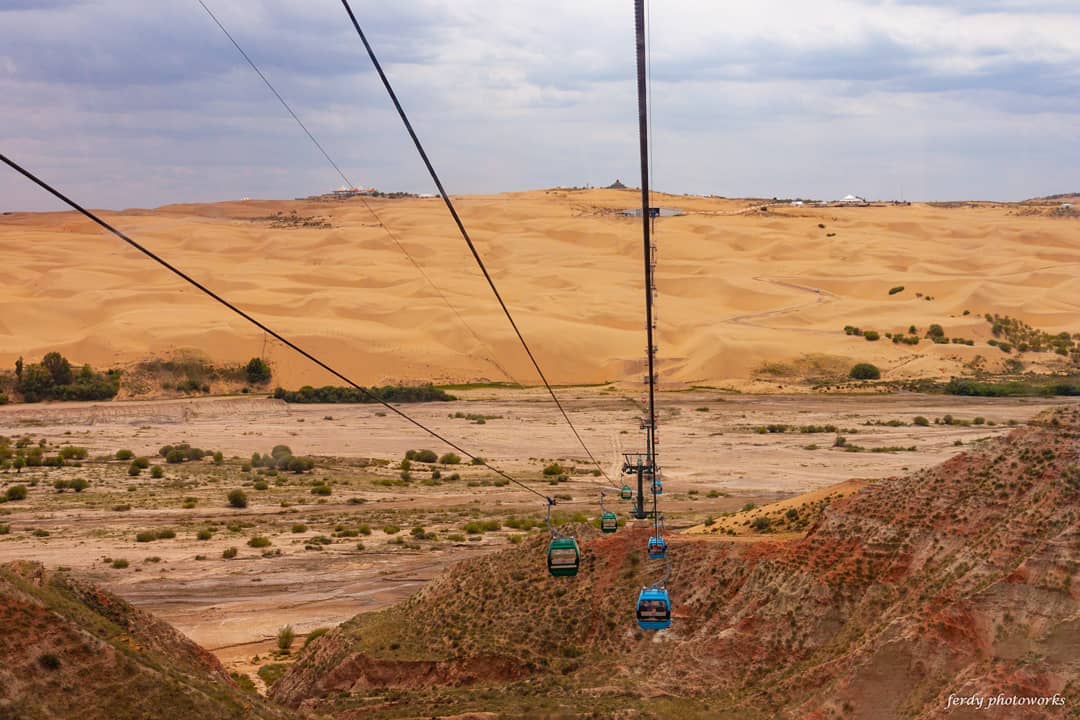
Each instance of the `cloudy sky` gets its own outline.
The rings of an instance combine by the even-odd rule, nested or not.
[[[652,85],[655,185],[665,191],[724,195],[838,197],[851,192],[874,198],[939,199],[1016,199],[1080,189],[1080,4],[1073,0],[759,0],[739,3],[710,0],[651,0]],[[334,189],[342,182],[195,0],[0,0],[0,150],[90,206],[116,208],[245,197],[290,198]],[[450,192],[467,193],[637,180],[637,153],[632,4],[629,0],[395,0],[354,0],[353,6]],[[205,0],[355,183],[428,193],[433,189],[338,0]],[[8,169],[0,166],[0,210],[52,209],[57,205]]]

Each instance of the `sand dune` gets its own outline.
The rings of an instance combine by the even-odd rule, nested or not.
[[[656,203],[683,209],[687,215],[657,220],[660,373],[667,386],[697,384],[746,386],[765,363],[795,363],[812,354],[880,364],[886,377],[949,376],[981,354],[992,368],[1008,357],[985,343],[992,336],[982,313],[1010,314],[1044,330],[1080,332],[1080,225],[1075,218],[1020,213],[1010,205],[761,208],[746,201],[660,196]],[[361,382],[517,380],[532,385],[537,379],[440,201],[430,198],[368,201],[439,288],[432,288],[360,201],[229,202],[104,213],[109,221]],[[332,382],[323,372],[251,329],[114,238],[68,212],[1,216],[0,364],[58,349],[78,362],[119,365],[185,348],[197,348],[216,360],[236,362],[266,352],[284,386]],[[460,212],[549,379],[556,383],[639,382],[644,349],[640,221],[614,212],[639,203],[632,191],[532,191],[459,199]],[[842,333],[848,324],[885,333],[933,323],[976,342],[976,346],[874,343]],[[273,228],[268,217],[293,211],[330,222],[331,228]],[[1037,367],[1059,367],[1058,356],[1026,354],[1024,362]]]

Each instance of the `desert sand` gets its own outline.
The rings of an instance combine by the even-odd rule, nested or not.
[[[656,221],[659,371],[664,386],[711,385],[777,391],[785,377],[817,371],[841,374],[856,360],[877,363],[886,379],[948,377],[982,354],[991,370],[1008,358],[985,342],[992,337],[983,313],[1010,315],[1048,332],[1075,331],[1080,301],[1080,247],[1075,216],[1055,217],[1033,206],[983,203],[816,207],[657,194],[654,203],[686,213]],[[107,220],[364,384],[404,381],[464,382],[513,380],[535,386],[537,379],[439,198],[328,201],[244,201],[103,213]],[[76,362],[108,367],[193,348],[218,361],[238,362],[263,353],[273,363],[277,384],[330,384],[333,379],[214,304],[118,240],[71,213],[17,214],[1,216],[0,366],[57,349]],[[460,212],[533,350],[553,383],[640,382],[644,352],[640,220],[619,213],[640,203],[634,191],[540,190],[457,199]],[[974,339],[975,346],[921,344],[912,347],[844,335],[844,325],[900,333],[914,323],[922,334],[931,323],[940,323],[949,335]],[[1056,370],[1064,359],[1049,353],[1027,353],[1023,361],[1030,368]],[[271,219],[293,213],[329,228]],[[430,278],[436,290],[398,248],[395,237]]]

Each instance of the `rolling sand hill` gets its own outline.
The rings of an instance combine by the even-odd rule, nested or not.
[[[660,195],[655,203],[685,210],[685,215],[657,220],[660,376],[669,387],[692,384],[771,388],[797,377],[843,375],[856,359],[878,363],[888,379],[953,376],[981,354],[992,371],[1008,357],[985,343],[992,335],[983,313],[1010,315],[1048,332],[1076,332],[1080,298],[1080,225],[1072,215],[1053,215],[1050,207],[980,203],[868,207],[806,207]],[[531,385],[537,381],[439,199],[368,200],[440,290],[430,286],[360,200],[247,201],[104,213],[107,219],[264,320],[365,383],[425,380],[443,382],[515,379]],[[76,361],[111,367],[192,347],[219,361],[238,362],[266,351],[282,385],[325,384],[331,379],[247,327],[117,240],[70,213],[12,214],[1,217],[0,367],[58,349]],[[634,191],[543,191],[460,198],[459,209],[517,319],[553,383],[639,380],[643,353],[640,221],[617,212],[639,204]],[[931,323],[942,324],[949,336],[973,339],[976,345],[897,345],[843,334],[844,325],[900,333],[914,323],[922,335]],[[1065,359],[1047,352],[1023,355],[1029,369],[1060,369]]]
[[[1064,718],[1080,700],[1080,590],[1076,586],[1077,507],[1080,485],[1075,439],[1080,431],[1080,410],[1065,407],[980,449],[958,455],[936,468],[873,483],[853,494],[834,500],[799,539],[745,543],[678,535],[671,542],[674,627],[661,633],[640,633],[630,612],[638,588],[662,575],[662,563],[641,558],[648,530],[625,529],[609,537],[578,529],[585,542],[582,573],[574,579],[548,577],[542,562],[545,538],[462,564],[400,606],[359,616],[311,644],[294,668],[271,688],[271,697],[283,703],[344,718],[415,717],[470,711],[549,713],[553,716],[728,718],[844,718],[882,720],[906,718]],[[1001,707],[996,712],[947,705],[949,696],[1045,698],[1043,706]]]

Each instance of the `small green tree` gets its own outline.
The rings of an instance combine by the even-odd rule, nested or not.
[[[254,385],[262,385],[268,383],[272,377],[272,372],[268,363],[261,358],[256,358],[251,359],[247,364],[245,369],[248,383]]]
[[[43,357],[42,364],[52,377],[53,384],[58,385],[67,385],[71,383],[73,379],[73,373],[69,361],[57,352],[50,352]]]

